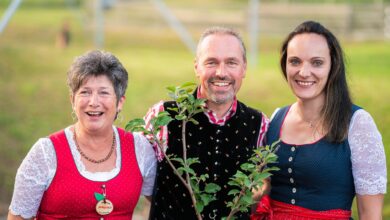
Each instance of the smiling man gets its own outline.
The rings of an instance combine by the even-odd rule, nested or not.
[[[263,144],[263,138],[268,126],[268,119],[260,112],[248,107],[236,99],[236,95],[246,74],[246,50],[243,42],[238,33],[228,28],[214,27],[206,30],[202,35],[199,41],[194,66],[196,75],[199,80],[199,85],[195,93],[196,97],[206,99],[205,111],[194,116],[199,123],[197,126],[191,123],[187,124],[187,158],[199,157],[200,163],[192,167],[198,175],[207,174],[210,178],[206,181],[218,184],[222,189],[216,194],[217,200],[210,203],[202,212],[203,219],[219,219],[228,215],[230,211],[226,204],[233,199],[227,195],[229,188],[228,182],[230,177],[236,173],[242,163],[247,162],[255,148]],[[163,158],[162,153],[156,152],[159,161],[152,204],[149,219],[184,219],[188,220],[197,219],[190,197],[185,187],[175,175],[169,165]],[[181,128],[181,121],[174,120],[167,126],[161,129],[160,137],[165,140],[166,148],[166,154],[182,155]],[[146,124],[161,111],[175,106],[175,102],[160,102],[150,109],[145,118]],[[240,213],[238,219],[249,219],[249,213]],[[168,110],[173,117],[175,113]]]

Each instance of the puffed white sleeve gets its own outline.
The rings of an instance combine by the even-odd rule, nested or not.
[[[378,130],[373,119],[369,113],[363,109],[359,109],[354,114],[351,121],[348,136],[348,140],[351,150],[351,155],[352,169],[356,193],[360,195],[373,195],[386,193],[387,178],[386,161],[384,148],[381,135]]]
[[[156,173],[157,159],[153,147],[150,143],[142,134],[138,132],[133,133],[134,138],[134,142],[137,160],[143,180],[143,184],[141,192],[142,195],[148,196],[152,195]]]
[[[49,138],[40,138],[33,146],[25,157],[17,171],[12,200],[9,208],[11,213],[14,215],[19,215],[24,218],[31,218],[36,216],[39,207],[44,193],[50,184],[56,170],[57,164],[55,151],[52,143]]]

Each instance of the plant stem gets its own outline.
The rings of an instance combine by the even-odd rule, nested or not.
[[[163,154],[164,157],[167,161],[170,166],[173,170],[175,174],[176,175],[177,175],[180,180],[188,189],[187,184],[185,180],[180,174],[177,170],[176,168],[171,161],[167,156],[162,146],[159,141],[158,141],[156,142],[158,146]],[[155,140],[158,140],[157,137],[154,135]]]
[[[197,202],[193,191],[191,185],[191,180],[188,172],[185,172],[187,185],[188,187],[187,188],[190,194],[193,205],[197,216],[198,220],[202,220],[201,214],[198,211],[196,207]],[[185,165],[187,165],[187,157],[186,138],[186,126],[187,120],[183,120],[182,123],[182,140],[183,156],[183,160]]]
[[[169,165],[172,169],[174,173],[180,180],[182,182],[189,193],[191,197],[192,203],[193,203],[195,212],[198,220],[202,220],[201,214],[197,211],[196,206],[196,199],[193,191],[191,186],[190,179],[188,172],[185,172],[186,176],[185,180],[180,174],[167,155],[163,148],[161,143],[159,141],[155,141],[163,154],[164,157],[167,161]],[[182,135],[183,141],[182,139],[183,149],[183,158],[184,164],[188,164],[186,162],[187,158],[186,143],[185,133],[186,123],[188,121],[183,120],[182,125]],[[157,136],[153,134],[155,140],[158,140]]]
[[[247,189],[247,187],[243,187],[240,192],[240,193],[235,202],[233,206],[234,207],[230,212],[227,218],[227,220],[231,219],[238,211],[239,209],[237,207],[238,202],[239,204],[240,199],[244,194]]]

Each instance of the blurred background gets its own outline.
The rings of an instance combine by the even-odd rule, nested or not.
[[[345,50],[349,83],[355,103],[365,108],[373,116],[381,133],[388,157],[389,165],[390,124],[390,0],[199,0],[195,1],[185,0],[0,0],[0,219],[5,219],[12,193],[16,170],[30,148],[38,139],[73,123],[66,80],[66,73],[74,57],[96,48],[112,52],[119,58],[129,72],[129,83],[124,110],[124,120],[116,122],[122,128],[128,120],[143,116],[149,107],[160,100],[168,98],[165,87],[196,80],[193,68],[194,49],[201,32],[209,26],[218,25],[233,27],[242,34],[248,49],[249,68],[238,97],[247,104],[264,112],[270,116],[275,108],[292,103],[294,99],[281,74],[279,67],[279,48],[283,38],[299,24],[306,20],[318,20],[336,34]],[[148,204],[141,198],[134,219],[146,219]],[[385,196],[384,219],[390,219],[390,197]],[[356,207],[353,215],[357,220]]]

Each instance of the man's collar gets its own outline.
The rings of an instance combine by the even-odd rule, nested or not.
[[[205,113],[211,123],[220,125],[224,125],[226,121],[236,114],[237,106],[237,99],[235,95],[232,104],[226,113],[222,118],[217,118],[216,113],[212,110],[207,108],[207,101],[205,104]],[[205,96],[201,94],[201,88],[200,84],[197,88],[196,97],[199,98],[204,98]]]

